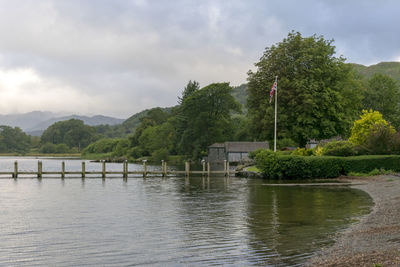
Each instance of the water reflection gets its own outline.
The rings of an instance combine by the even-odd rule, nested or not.
[[[165,178],[143,177],[125,179],[50,179],[0,180],[0,240],[0,265],[11,265],[16,262],[21,266],[76,266],[89,265],[93,266],[112,265],[124,266],[139,265],[177,266],[208,265],[283,265],[299,265],[318,248],[331,242],[329,238],[336,230],[345,227],[355,216],[366,212],[371,202],[367,195],[357,190],[330,188],[308,188],[270,187],[263,185],[266,181],[219,177],[171,177]]]
[[[346,226],[352,219],[354,215],[360,215],[368,210],[367,206],[371,204],[368,195],[362,191],[343,188],[286,187],[253,186],[249,192],[248,213],[248,224],[250,236],[249,244],[257,251],[262,251],[268,248],[275,252],[274,257],[285,264],[292,265],[311,255],[314,250],[332,242],[329,235]],[[266,258],[272,257],[265,254]]]

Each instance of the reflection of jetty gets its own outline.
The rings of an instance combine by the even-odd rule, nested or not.
[[[146,160],[143,160],[143,170],[129,171],[127,161],[122,162],[122,171],[107,171],[106,166],[106,162],[102,160],[102,167],[101,171],[86,171],[86,166],[84,160],[82,163],[82,167],[80,171],[66,171],[64,161],[61,162],[61,171],[43,171],[43,166],[41,161],[38,160],[37,171],[27,171],[19,170],[17,161],[14,162],[14,171],[4,172],[0,172],[0,175],[9,175],[13,178],[17,179],[20,175],[24,175],[23,178],[32,177],[43,178],[43,175],[60,175],[62,179],[69,175],[69,177],[76,177],[76,176],[84,178],[88,175],[96,175],[92,178],[100,177],[105,179],[107,175],[120,175],[124,178],[128,178],[129,176],[138,175],[145,177],[150,176],[156,176],[160,175],[164,177],[168,175],[186,175],[184,176],[197,175],[207,176],[214,175],[221,175],[228,176],[237,172],[235,171],[230,171],[229,162],[225,160],[223,166],[223,170],[217,171],[212,171],[211,168],[210,162],[202,161],[202,170],[198,171],[194,171],[190,170],[190,162],[185,162],[185,170],[181,171],[171,170],[167,170],[167,161],[161,161],[161,171],[150,171],[147,169]]]

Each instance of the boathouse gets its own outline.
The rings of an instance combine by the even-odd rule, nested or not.
[[[208,147],[208,160],[211,162],[222,162],[227,159],[229,162],[234,162],[249,161],[249,153],[258,149],[269,149],[269,145],[268,142],[226,142],[224,143],[216,143]]]

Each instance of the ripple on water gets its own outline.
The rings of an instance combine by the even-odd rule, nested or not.
[[[0,180],[0,265],[37,266],[122,266],[143,265],[174,266],[197,265],[251,265],[276,266],[299,265],[319,248],[333,241],[329,238],[335,231],[345,228],[355,216],[369,211],[371,204],[369,197],[361,191],[341,188],[298,188],[262,186],[263,181],[231,178],[213,177],[209,180],[195,177],[190,179],[171,177],[166,179],[159,178],[131,179],[126,183],[121,179],[107,179],[105,183],[98,179],[85,180],[84,184],[78,179],[61,181],[53,179],[49,180]]]

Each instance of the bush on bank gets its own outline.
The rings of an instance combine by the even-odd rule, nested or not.
[[[271,151],[263,150],[258,153],[255,157],[256,165],[265,175],[268,179],[304,179],[327,178],[334,178],[342,175],[346,175],[352,172],[367,173],[375,169],[383,169],[387,170],[400,171],[400,156],[396,155],[376,155],[364,156],[342,157],[326,156],[322,157],[312,156],[284,155],[279,155]]]

